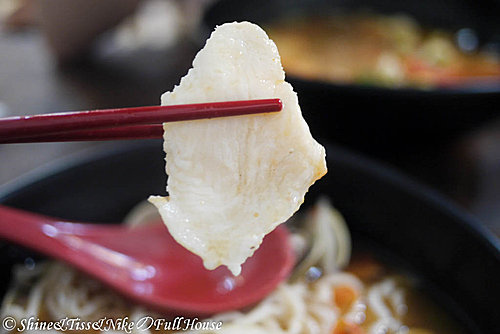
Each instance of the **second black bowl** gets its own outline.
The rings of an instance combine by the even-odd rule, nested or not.
[[[338,84],[295,77],[287,77],[298,93],[302,109],[316,136],[327,138],[343,145],[375,155],[387,155],[404,150],[433,146],[438,142],[445,143],[472,128],[488,120],[500,116],[500,81],[473,86],[428,90],[388,88],[350,84]],[[217,25],[221,23],[245,20],[264,25],[288,15],[325,13],[332,10],[353,11],[360,9],[368,9],[377,13],[388,14],[405,13],[417,19],[421,24],[455,31],[460,28],[473,28],[479,35],[481,42],[500,46],[500,2],[493,0],[472,1],[468,0],[424,1],[409,0],[400,2],[379,0],[330,1],[326,0],[262,0],[252,1],[220,0],[207,10],[204,19],[204,38]]]

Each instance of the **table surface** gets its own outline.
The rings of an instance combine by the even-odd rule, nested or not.
[[[0,31],[0,117],[70,110],[78,110],[148,105],[158,104],[161,93],[171,89],[187,71],[198,48],[197,44],[186,39],[172,48],[159,51],[102,54],[94,57],[92,61],[70,66],[58,66],[48,51],[43,39],[37,31],[27,31],[7,34]],[[489,228],[500,236],[500,103],[497,119],[473,129],[440,149],[431,146],[414,159],[385,158],[385,162],[393,165],[416,179],[437,189],[474,214]],[[20,175],[63,156],[87,149],[105,145],[100,142],[82,142],[78,143],[48,143],[0,145],[0,185],[10,182]]]

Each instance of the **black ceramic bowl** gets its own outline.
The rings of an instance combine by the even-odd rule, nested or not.
[[[421,278],[435,299],[471,333],[498,333],[500,285],[500,245],[495,237],[483,230],[478,222],[432,191],[414,183],[396,172],[343,150],[331,147],[327,149],[329,173],[314,185],[307,196],[305,206],[321,194],[329,196],[335,205],[344,215],[353,235],[354,249],[367,246],[380,254],[388,254],[391,259]],[[60,163],[53,167],[18,180],[0,190],[0,203],[49,215],[84,221],[109,222],[119,222],[134,204],[145,199],[149,194],[164,194],[165,180],[163,155],[160,141],[153,141],[136,146],[111,150]],[[1,263],[0,285],[3,294],[9,283],[12,265],[34,254],[15,246],[3,243],[0,247]]]
[[[420,90],[414,89],[395,89],[323,82],[290,76],[289,80],[297,91],[304,114],[316,135],[365,152],[384,154],[432,145],[441,142],[445,143],[475,126],[495,117],[500,117],[500,80],[471,86],[453,87],[446,89]],[[258,0],[254,1],[220,0],[208,9],[204,18],[204,38],[216,25],[228,22],[247,20],[264,26],[277,19],[291,15],[327,13],[331,11],[343,11],[370,10],[376,13],[394,14],[405,13],[417,19],[422,25],[447,29],[453,32],[465,27],[474,29],[477,33],[481,43],[500,50],[500,2],[496,0],[444,0],[440,1],[420,0],[391,1],[387,0]]]

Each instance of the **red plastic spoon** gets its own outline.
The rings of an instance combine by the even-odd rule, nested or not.
[[[170,235],[162,223],[142,227],[132,228],[120,225],[106,225],[66,222],[56,219],[2,206],[0,206],[0,237],[33,249],[47,255],[64,261],[101,281],[132,300],[168,314],[176,314],[206,316],[219,312],[237,309],[254,304],[266,296],[289,275],[294,263],[294,255],[290,245],[287,230],[281,226],[267,236],[259,249],[243,264],[241,276],[235,277],[223,266],[211,271],[205,269],[200,258],[179,245]]]

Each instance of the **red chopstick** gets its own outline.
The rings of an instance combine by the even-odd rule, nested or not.
[[[0,143],[10,143],[56,141],[101,140],[124,139],[155,138],[161,137],[162,131],[160,123],[232,116],[281,111],[282,107],[281,99],[263,99],[258,100],[235,101],[179,105],[142,107],[98,110],[13,117],[0,119]]]
[[[53,142],[86,141],[124,140],[141,139],[146,139],[163,138],[163,128],[162,124],[151,124],[149,125],[141,125],[123,126],[111,128],[80,130],[68,131],[49,134],[36,136],[13,139],[0,139],[0,144],[19,143]]]

